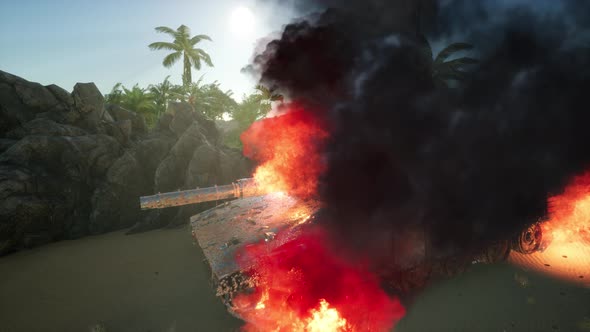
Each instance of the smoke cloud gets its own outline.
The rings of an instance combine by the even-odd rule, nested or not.
[[[324,152],[327,168],[320,181],[319,198],[327,204],[321,219],[342,242],[362,253],[382,253],[395,244],[406,231],[419,227],[426,229],[434,252],[443,255],[479,250],[491,242],[508,237],[546,214],[548,196],[559,193],[570,178],[590,167],[590,114],[588,103],[590,88],[590,6],[587,1],[414,1],[408,0],[327,1],[300,1],[297,8],[312,14],[285,27],[280,39],[272,41],[254,60],[251,66],[259,75],[262,82],[312,110],[314,114],[330,124],[330,137]],[[465,73],[465,79],[448,87],[437,86],[432,78],[435,67],[428,45],[436,51],[453,42],[466,42],[475,46],[469,55],[480,60]]]

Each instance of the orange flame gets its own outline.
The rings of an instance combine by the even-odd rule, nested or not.
[[[544,241],[548,245],[546,250],[529,255],[525,255],[515,252],[511,253],[511,261],[516,264],[537,270],[555,277],[589,286],[587,278],[590,273],[590,171],[580,176],[575,177],[562,193],[549,198],[549,211],[548,220],[542,224]]]
[[[248,322],[244,329],[250,331],[314,332],[385,331],[389,331],[406,312],[398,300],[390,298],[380,287],[378,278],[371,272],[357,264],[353,264],[344,260],[328,249],[325,236],[317,230],[305,233],[269,252],[264,243],[249,246],[238,257],[238,262],[245,262],[254,259],[256,263],[251,272],[257,284],[255,291],[249,294],[241,294],[234,301],[237,313]],[[281,241],[280,233],[274,241]]]
[[[566,188],[563,193],[549,198],[549,216],[548,221],[543,224],[544,233],[550,235],[552,246],[559,243],[572,242],[583,242],[590,245],[590,171],[580,176],[575,177]]]
[[[348,262],[329,249],[325,235],[316,228],[305,232],[293,239],[289,233],[279,233],[273,241],[283,244],[271,250],[265,242],[247,246],[239,252],[237,258],[242,270],[250,271],[250,276],[257,286],[253,292],[240,294],[233,301],[235,310],[248,324],[243,328],[247,331],[310,332],[389,331],[404,314],[405,310],[397,299],[392,299],[381,289],[378,277],[366,268]],[[316,195],[319,177],[325,168],[321,153],[328,136],[325,124],[315,115],[291,104],[285,114],[255,122],[241,137],[244,147],[244,155],[259,162],[254,177],[259,187],[265,192],[284,192],[300,198],[309,198]],[[304,213],[296,213],[295,219],[301,220],[298,224],[303,224],[310,217]]]
[[[241,135],[241,139],[244,145],[244,155],[259,162],[260,166],[255,170],[254,177],[259,187],[265,192],[285,192],[302,198],[306,198],[315,195],[317,188],[317,180],[324,168],[320,153],[322,145],[328,135],[321,122],[316,116],[294,105],[289,105],[288,113],[275,117],[269,118],[254,122],[250,128]]]
[[[333,331],[337,332],[349,330],[350,328],[347,323],[346,319],[342,318],[337,310],[332,308],[329,308],[329,304],[324,299],[320,299],[319,308],[310,310],[311,315],[306,322],[306,327],[303,331],[316,332]]]

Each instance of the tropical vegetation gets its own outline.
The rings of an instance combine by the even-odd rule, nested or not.
[[[107,103],[119,106],[143,114],[149,127],[153,127],[161,115],[165,113],[169,102],[182,101],[191,104],[194,110],[201,113],[211,120],[232,120],[232,128],[226,136],[225,142],[228,146],[241,148],[240,135],[255,121],[266,117],[272,107],[272,103],[283,103],[283,96],[262,85],[257,85],[252,94],[244,95],[241,102],[235,101],[232,90],[222,90],[219,82],[204,83],[202,75],[196,82],[192,82],[192,69],[201,69],[202,63],[213,66],[210,56],[203,50],[197,47],[202,40],[212,41],[210,37],[203,34],[192,36],[188,26],[182,25],[175,30],[164,26],[154,28],[157,32],[167,34],[173,38],[172,42],[155,42],[148,45],[151,50],[167,50],[172,52],[164,57],[163,62],[164,67],[171,67],[182,58],[183,64],[182,85],[173,84],[168,75],[161,83],[151,84],[144,88],[137,85],[127,88],[118,82],[105,97]],[[453,43],[444,48],[435,57],[425,36],[418,31],[417,35],[422,47],[424,59],[430,69],[433,81],[439,87],[448,87],[453,85],[452,81],[459,82],[465,78],[465,68],[469,65],[477,63],[476,59],[468,57],[455,57],[456,53],[473,49],[472,45],[465,43]]]
[[[172,52],[163,59],[163,65],[168,68],[172,66],[182,58],[183,60],[183,68],[182,81],[184,87],[188,87],[192,82],[192,68],[199,70],[201,69],[201,61],[211,67],[213,66],[210,55],[200,48],[195,48],[202,40],[212,41],[210,37],[204,34],[196,35],[191,37],[191,31],[187,26],[181,25],[175,30],[165,26],[155,27],[156,32],[167,34],[173,38],[173,42],[155,42],[150,44],[149,48],[153,50],[167,50]]]
[[[185,86],[172,84],[167,76],[161,83],[149,85],[146,89],[138,85],[128,88],[118,82],[105,97],[107,104],[116,105],[143,115],[149,127],[154,127],[161,115],[166,112],[166,108],[169,102],[183,101],[189,103],[195,111],[201,113],[211,120],[223,120],[232,119],[236,127],[228,134],[227,145],[238,148],[242,146],[238,136],[253,122],[266,116],[270,110],[272,102],[282,102],[282,96],[260,85],[255,87],[255,93],[244,95],[241,102],[236,101],[231,90],[222,90],[218,81],[204,84],[202,76],[197,82]]]

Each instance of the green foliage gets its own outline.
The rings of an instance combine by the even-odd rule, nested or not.
[[[115,84],[109,93],[105,95],[105,102],[109,104],[117,105],[121,105],[122,95],[122,91],[121,86],[122,88],[122,82],[121,84],[120,82]]]
[[[192,82],[192,76],[191,67],[200,70],[202,61],[212,68],[213,65],[209,54],[200,48],[194,47],[203,40],[212,41],[210,37],[206,35],[198,35],[191,37],[191,31],[187,26],[181,25],[175,30],[164,26],[156,27],[155,30],[160,33],[165,33],[169,35],[173,38],[173,42],[155,42],[147,46],[152,50],[164,50],[173,51],[164,58],[163,64],[167,69],[183,58],[183,72],[182,79],[184,87],[188,87]]]
[[[117,83],[112,89],[110,93],[105,96],[105,99],[107,103],[120,106],[128,110],[142,114],[146,120],[147,125],[150,127],[154,126],[158,118],[157,107],[154,97],[145,89],[141,88],[136,84],[130,89],[127,88],[120,83]]]
[[[164,81],[158,84],[154,85],[153,84],[148,86],[148,90],[150,94],[155,105],[156,115],[159,118],[166,110],[169,101],[174,101],[178,100],[183,93],[182,87],[177,85],[173,85],[169,80],[169,75],[164,80]]]
[[[121,102],[120,106],[129,110],[131,110],[141,114],[144,116],[149,127],[153,127],[157,120],[157,109],[152,95],[145,89],[139,87],[136,83],[131,89],[129,89],[123,86],[123,93]]]
[[[238,105],[232,97],[233,93],[231,90],[224,91],[220,89],[220,83],[216,81],[208,84],[202,84],[202,76],[196,83],[192,83],[187,87],[181,89],[181,94],[179,95],[179,99],[187,102],[192,105],[195,110],[214,120],[221,119],[226,115],[231,115]]]
[[[244,96],[243,100],[234,110],[232,114],[232,118],[236,123],[236,127],[226,136],[225,144],[231,147],[241,149],[242,145],[240,138],[241,134],[250,127],[253,122],[265,118],[272,107],[271,102],[283,102],[283,96],[275,93],[267,88],[259,85],[254,88],[258,91],[248,96]]]
[[[278,101],[282,102],[283,100],[283,96],[274,92],[274,90],[272,90],[262,85],[257,85],[255,88],[256,92],[255,94],[257,101],[258,99],[261,103],[270,105],[271,102]]]
[[[117,105],[129,110],[140,113],[145,117],[149,127],[153,127],[159,118],[167,109],[168,102],[175,101],[184,101],[190,103],[196,111],[201,113],[211,119],[221,119],[226,115],[232,115],[238,106],[237,102],[233,99],[231,90],[223,91],[217,81],[207,84],[202,84],[202,76],[196,83],[192,83],[187,87],[172,84],[167,76],[161,83],[148,85],[147,89],[141,88],[136,84],[130,90],[118,82],[109,93],[105,97],[107,103]]]

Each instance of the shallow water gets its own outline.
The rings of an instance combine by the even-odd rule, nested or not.
[[[209,274],[199,249],[193,245],[188,229],[183,227],[178,229],[162,230],[127,236],[120,232],[58,243],[0,258],[0,331],[89,331],[91,326],[103,323],[107,332],[120,331],[237,331],[242,323],[229,315],[210,287]],[[451,331],[590,331],[590,289],[507,265],[476,266],[469,272],[456,278],[433,285],[417,298],[396,330],[400,332]]]

